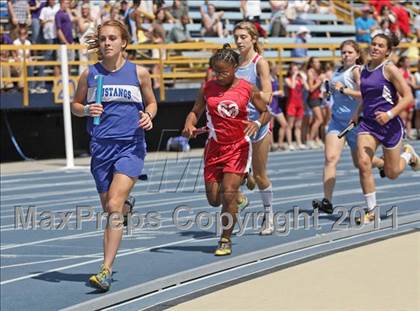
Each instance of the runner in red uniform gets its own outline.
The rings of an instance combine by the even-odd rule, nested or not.
[[[222,211],[221,220],[224,227],[219,245],[215,252],[216,256],[231,255],[231,242],[230,238],[236,221],[239,187],[251,164],[252,146],[250,139],[259,129],[263,125],[269,123],[270,117],[267,106],[271,99],[271,94],[260,92],[257,87],[244,80],[235,77],[235,72],[239,63],[239,55],[226,43],[223,48],[216,51],[209,61],[214,74],[214,79],[207,81],[200,90],[194,106],[186,120],[183,134],[188,137],[193,137],[197,122],[202,114],[206,109],[207,123],[209,135],[204,154],[205,165],[204,170],[204,175],[207,198],[210,205],[217,207],[222,203]],[[247,105],[251,100],[261,114],[259,120],[253,121],[248,121],[248,112]]]

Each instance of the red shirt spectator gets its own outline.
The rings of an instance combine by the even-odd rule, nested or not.
[[[402,5],[397,3],[392,7],[392,11],[396,17],[396,23],[398,27],[402,34],[406,37],[410,34],[410,18],[409,14],[405,8]]]

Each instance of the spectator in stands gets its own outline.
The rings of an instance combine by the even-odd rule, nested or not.
[[[388,22],[388,26],[389,32],[398,33],[398,26],[396,23],[396,18],[395,16],[388,6],[382,6],[381,13],[381,14],[378,18],[378,23],[380,26],[383,32],[385,32],[385,29],[383,29],[382,26],[385,28],[386,24],[387,23],[381,25],[382,20],[383,21],[387,21]],[[373,35],[370,36],[373,37]]]
[[[152,28],[148,31],[147,35],[152,43],[159,44],[165,43],[166,39],[166,34],[161,21],[160,18],[164,18],[164,13],[162,12],[166,10],[162,8],[157,12],[157,18],[152,24]],[[152,59],[166,59],[166,51],[163,49],[152,49]],[[156,64],[153,67],[152,72],[154,75],[158,75],[164,70],[160,64]],[[159,89],[161,80],[158,76],[153,79],[153,89]]]
[[[240,3],[240,9],[242,13],[245,20],[253,21],[254,20],[259,21],[262,13],[261,6],[261,1],[259,0],[241,0]]]
[[[142,0],[144,1],[140,1],[140,5],[139,9],[141,12],[142,17],[145,23],[152,23],[155,19],[156,18],[155,13],[155,7],[154,9],[153,1],[148,1]],[[163,1],[162,1],[163,3],[165,2]]]
[[[133,34],[133,38],[135,43],[143,43],[150,40],[145,34],[150,30],[145,25],[151,23],[155,19],[155,15],[153,13],[153,7],[151,12],[144,8],[144,3],[139,0],[135,0],[137,1],[133,1],[133,9],[130,14],[130,18],[135,22],[135,27],[131,27],[135,29],[135,31]]]
[[[371,34],[376,27],[376,23],[375,21],[371,16],[373,12],[369,5],[367,5],[362,8],[362,16],[357,18],[355,22],[356,32],[356,41],[359,42],[370,43],[371,41]]]
[[[420,42],[420,15],[417,15],[415,19],[414,26],[414,28],[416,32],[417,42]]]
[[[287,136],[287,140],[289,143],[288,149],[292,151],[296,150],[296,147],[290,143],[292,140],[292,130],[294,130],[294,134],[298,149],[308,149],[302,142],[301,137],[302,137],[301,130],[302,122],[304,115],[304,96],[303,98],[304,89],[308,90],[307,77],[304,72],[299,70],[298,64],[292,63],[289,68],[285,82],[287,86],[287,99],[286,110],[288,125],[286,134]]]
[[[305,26],[300,26],[296,34],[295,44],[306,44],[308,36],[309,37],[310,37],[310,33],[309,29]],[[298,60],[294,62],[300,63],[304,63],[306,61],[307,53],[307,48],[301,47],[297,47],[293,49],[291,53],[291,57],[296,58],[302,58],[302,60]]]
[[[284,38],[287,34],[286,28],[289,23],[289,21],[286,15],[286,11],[288,6],[288,2],[284,0],[270,0],[271,10],[272,14],[270,22],[270,36],[274,37],[278,37],[283,36]]]
[[[39,1],[41,0],[31,0],[29,1],[31,16],[31,42],[34,44],[42,44],[41,25],[40,20],[39,18],[41,9],[45,6],[46,2],[45,0]]]
[[[91,16],[93,20],[95,20],[98,25],[101,24],[101,6],[97,3],[99,2],[91,3],[90,0],[82,0],[80,3],[80,1],[77,3],[78,5],[77,9],[79,17],[80,15],[81,17],[82,6],[86,4],[89,5],[90,9],[90,16]]]
[[[415,87],[414,85],[415,93],[415,102],[416,100],[415,109],[415,124],[417,140],[420,140],[420,62],[417,62],[417,70],[415,74],[414,73],[415,81]],[[419,17],[420,15],[416,16]]]
[[[409,37],[411,33],[410,28],[410,17],[408,11],[401,5],[400,1],[396,0],[391,0],[392,6],[392,11],[396,18],[396,23],[400,34],[396,33],[398,34],[400,39]]]
[[[129,11],[129,6],[127,1],[126,0],[122,0],[120,4],[120,8],[119,13],[121,17],[125,24],[125,21],[128,15]]]
[[[320,0],[309,0],[309,6],[308,13],[321,14],[335,14],[335,12],[334,5],[332,0],[328,0],[328,6],[326,6],[322,5]]]
[[[387,7],[390,10],[392,8],[390,0],[369,0],[369,4],[373,9],[374,7],[374,17],[377,21],[379,24],[380,20],[380,16],[384,14],[382,14],[383,7]]]
[[[310,7],[308,1],[304,0],[294,0],[296,1],[289,2],[289,7],[294,10],[295,15],[293,20],[292,23],[295,24],[299,25],[306,24],[306,25],[315,24],[315,22],[304,17],[303,15],[309,12]]]
[[[97,25],[97,22],[93,18],[90,13],[91,13],[91,9],[89,4],[86,3],[82,5],[81,12],[81,16],[77,20],[77,36],[80,42],[82,43],[86,42],[86,38],[91,35],[95,33]],[[79,50],[79,60],[82,61],[87,62],[89,59],[87,48],[83,48],[85,49]],[[79,72],[81,73],[87,68],[87,64],[79,64]],[[118,13],[118,8],[117,10],[114,14]]]
[[[274,117],[277,122],[280,126],[278,132],[278,141],[276,144],[274,141],[274,134],[272,137],[271,150],[273,151],[279,148],[282,150],[286,150],[291,144],[291,139],[288,135],[288,144],[284,146],[284,142],[287,130],[288,125],[283,111],[280,106],[280,101],[283,96],[284,98],[284,92],[281,90],[279,88],[278,74],[281,67],[272,62],[269,62],[272,90],[272,99],[270,105],[270,111],[273,116],[272,125],[274,124]]]
[[[29,4],[27,0],[8,0],[8,17],[9,15],[11,29],[10,30],[11,38],[16,40],[18,33],[19,27],[25,27],[31,25],[31,17]]]
[[[408,57],[403,56],[399,58],[397,65],[404,79],[407,83],[410,89],[414,90],[416,85],[415,77],[410,73],[409,69],[410,65],[410,61]],[[411,134],[412,130],[412,122],[414,110],[415,102],[414,100],[410,104],[405,110],[400,113],[400,116],[403,121],[405,125],[408,140],[409,139],[414,139]]]
[[[177,22],[172,28],[168,36],[168,41],[176,43],[185,42],[190,42],[194,41],[191,37],[189,30],[188,31],[187,26],[189,22],[189,17],[186,15],[182,15],[181,18],[180,22]]]
[[[307,69],[308,83],[309,89],[309,93],[308,104],[311,109],[313,113],[313,119],[312,123],[310,127],[309,138],[307,145],[312,149],[319,147],[322,147],[323,143],[319,138],[320,127],[323,122],[323,117],[321,107],[322,98],[321,89],[322,84],[325,79],[325,74],[321,72],[321,65],[319,59],[312,57],[308,59]]]
[[[103,22],[110,20],[115,20],[120,22],[124,22],[123,18],[120,14],[120,6],[117,4],[115,4],[111,7],[110,14],[106,16],[102,19],[102,23]]]
[[[30,50],[25,50],[17,50],[16,57],[16,62],[22,63],[20,65],[15,67],[20,77],[23,75],[25,69],[23,63],[25,58],[25,62],[32,61],[31,54]],[[18,31],[18,38],[13,41],[13,44],[19,46],[28,46],[32,44],[28,38],[28,31],[26,27],[21,27]],[[28,81],[28,85],[30,93],[45,93],[48,91],[40,86],[40,81]],[[33,66],[26,66],[26,73],[27,77],[33,77]],[[23,81],[19,81],[18,86],[21,90],[24,86]]]
[[[14,86],[12,82],[7,82],[2,79],[7,78],[11,78],[11,74],[12,70],[11,66],[5,66],[1,65],[0,68],[0,88],[2,91],[5,90],[7,91],[13,89]],[[8,45],[13,44],[13,42],[7,33],[4,32],[4,30],[3,25],[0,25],[0,45]],[[13,62],[13,59],[11,58],[10,51],[2,49],[0,49],[0,61],[3,62],[8,63]]]
[[[202,36],[216,36],[222,38],[224,37],[224,33],[223,26],[221,19],[225,12],[223,11],[216,12],[216,8],[213,4],[209,3],[206,7],[206,5],[201,6],[200,11],[202,19],[202,27],[201,32]]]
[[[170,10],[170,13],[173,17],[175,19],[179,21],[180,21],[183,16],[189,16],[188,5],[188,1],[186,0],[180,1],[182,0],[174,0]]]
[[[69,0],[60,0],[60,8],[57,12],[55,16],[55,22],[57,34],[58,43],[68,45],[73,44],[74,40],[73,35],[73,18],[72,14],[70,10],[70,5]],[[67,52],[68,61],[75,61],[75,49],[68,49]],[[56,75],[59,75],[60,70],[56,66],[55,71]],[[59,52],[57,58],[60,63],[61,61],[61,57]]]
[[[57,38],[55,22],[55,14],[59,11],[60,7],[56,2],[56,0],[48,0],[46,5],[41,10],[39,19],[40,18],[42,29],[42,33],[45,44],[57,44]],[[44,51],[44,61],[50,61],[54,59],[54,49]]]

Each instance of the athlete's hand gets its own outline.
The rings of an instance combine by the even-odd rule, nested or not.
[[[144,111],[139,111],[140,118],[139,123],[139,127],[140,127],[147,131],[151,130],[153,128],[153,124],[149,114],[147,113],[142,112]]]
[[[243,120],[242,123],[246,124],[246,126],[244,130],[245,135],[249,136],[250,137],[254,136],[258,131],[260,128],[260,127],[257,123],[253,121]]]
[[[339,81],[338,81],[334,83],[333,86],[333,87],[335,91],[339,91],[341,87],[344,87],[344,84]]]
[[[191,125],[186,125],[182,131],[182,135],[187,138],[194,138],[196,135],[197,128],[195,126]]]
[[[359,119],[360,117],[357,112],[351,117],[351,118],[348,124],[349,124],[353,123],[357,125],[359,123]]]
[[[89,116],[92,117],[96,117],[100,116],[103,112],[104,110],[102,104],[96,103],[94,104],[90,104],[89,107]]]
[[[386,112],[380,111],[375,111],[375,120],[381,125],[385,125],[390,119]]]

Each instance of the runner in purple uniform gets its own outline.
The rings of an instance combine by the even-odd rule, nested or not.
[[[367,205],[367,210],[364,218],[366,222],[374,220],[374,210],[376,203],[375,181],[372,172],[372,159],[379,145],[383,145],[385,175],[391,179],[396,179],[404,170],[406,165],[410,165],[414,171],[420,170],[420,159],[412,146],[406,144],[401,155],[402,140],[404,136],[404,126],[399,115],[413,100],[410,89],[398,68],[387,59],[393,47],[398,45],[398,40],[382,34],[376,34],[373,39],[369,49],[371,60],[363,69],[361,73],[361,90],[363,101],[363,118],[359,126],[357,143],[360,181]],[[358,121],[358,112],[353,116],[352,121]],[[398,101],[398,93],[401,97]]]

